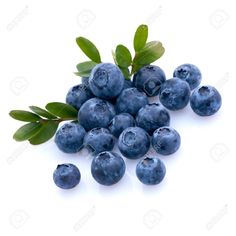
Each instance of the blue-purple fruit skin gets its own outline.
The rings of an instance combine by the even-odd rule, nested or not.
[[[202,77],[201,73],[198,67],[192,64],[187,63],[179,66],[174,70],[173,77],[177,77],[185,81],[189,84],[191,90],[192,90],[199,86],[201,82],[202,78]]]
[[[109,129],[112,134],[117,138],[118,138],[120,134],[121,134],[123,130],[129,127],[131,127],[135,126],[135,122],[134,117],[127,113],[121,113],[115,116],[114,116],[109,125]]]
[[[66,164],[62,164],[58,165],[56,169],[53,174],[53,179],[55,184],[60,188],[65,189],[69,189],[73,188],[80,183],[81,175],[79,170],[75,165],[68,163],[64,163]]]
[[[190,98],[190,104],[193,111],[200,116],[210,116],[215,114],[220,108],[222,104],[222,99],[220,94],[217,89],[211,86],[201,86],[193,91]]]
[[[110,152],[106,151],[98,154],[93,160],[91,166],[91,172],[93,177],[99,184],[107,186],[113,185],[120,181],[123,176],[124,176],[126,167],[125,168],[125,163],[121,156],[114,152]]]
[[[118,140],[118,147],[123,156],[124,156],[129,159],[137,159],[143,156],[148,152],[150,145],[150,138],[147,132],[143,129],[139,127],[129,127],[124,130],[121,134]]]
[[[156,130],[155,131],[153,134],[152,141],[152,145],[155,150],[158,154],[165,155],[170,155],[176,152],[179,148],[181,143],[181,139],[179,134],[175,129],[165,126],[167,127],[161,127]]]
[[[94,128],[99,127],[107,128],[110,122],[115,115],[115,110],[112,104],[107,101],[97,98],[92,98],[84,103],[80,109],[78,113],[78,119],[81,125],[88,131]]]
[[[138,88],[138,90],[145,92],[147,96],[151,97],[154,96],[158,95],[160,88],[161,84],[165,82],[166,78],[164,71],[159,67],[154,65],[147,65],[138,70],[139,71],[134,74],[133,81],[134,85]]]
[[[148,104],[148,98],[145,93],[143,93],[137,90],[137,88],[129,88],[124,90],[123,90],[121,94],[118,97],[116,103],[116,107],[117,113],[128,113],[134,116],[136,115],[140,108]]]
[[[138,178],[143,184],[148,185],[155,185],[161,183],[164,178],[166,173],[166,169],[164,164],[161,160],[157,158],[148,157],[139,161],[136,167],[136,174]]]
[[[150,135],[158,128],[164,126],[168,126],[170,123],[170,117],[169,113],[164,107],[157,103],[152,103],[154,104],[149,104],[144,107],[142,107],[139,111],[136,116],[136,125],[142,128],[147,131]]]
[[[70,122],[72,123],[67,123],[61,126],[58,130],[55,136],[55,142],[58,148],[62,151],[66,153],[75,153],[79,151],[83,148],[83,140],[86,133],[86,132],[83,126],[82,126],[76,122]]]
[[[80,85],[73,86],[68,92],[66,98],[66,103],[72,106],[78,110],[79,110],[82,105],[88,100],[91,98],[95,97],[94,96],[91,91],[88,85],[82,84],[78,84]]]
[[[161,85],[161,87],[159,97],[160,101],[164,107],[165,106],[167,109],[175,111],[182,109],[188,105],[190,97],[191,91],[188,83],[178,78],[171,78],[173,79],[166,80],[166,82]]]
[[[90,151],[91,151],[93,155],[96,155],[101,152],[106,151],[111,151],[113,148],[115,144],[115,137],[111,134],[109,130],[105,128],[94,128],[87,133],[84,138],[84,147],[85,147]]]
[[[95,96],[104,99],[109,100],[118,96],[122,90],[124,85],[124,77],[120,69],[116,65],[109,63],[102,63],[98,64],[93,68],[89,78],[89,85],[92,92]]]

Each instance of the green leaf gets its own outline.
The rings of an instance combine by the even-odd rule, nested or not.
[[[77,67],[78,72],[75,72],[76,75],[83,77],[89,77],[90,74],[92,70],[92,69],[98,64],[92,61],[87,61],[85,62],[84,62],[77,64],[76,68]]]
[[[41,108],[36,106],[29,106],[30,109],[35,113],[43,117],[50,119],[56,119],[57,117],[53,115],[44,109]]]
[[[148,43],[147,43],[143,49],[137,53],[133,61],[135,65],[136,64],[141,65],[146,65],[150,64],[158,59],[163,55],[165,50],[161,42],[157,41],[153,41]]]
[[[137,52],[144,48],[145,45],[148,37],[148,26],[146,25],[140,25],[137,29],[135,33],[133,44],[134,46],[135,52]]]
[[[132,61],[132,57],[130,52],[128,48],[123,45],[122,46],[121,44],[116,47],[115,56],[117,62],[120,67],[129,67],[131,65]]]
[[[90,75],[90,73],[86,72],[74,72],[75,75],[82,77],[89,77]]]
[[[31,138],[38,133],[42,126],[42,124],[38,122],[32,122],[34,123],[29,123],[21,127],[17,130],[13,136],[13,138],[17,141],[23,141],[27,140]]]
[[[41,120],[41,117],[31,112],[26,111],[22,110],[14,110],[10,111],[9,115],[13,118],[20,121],[31,122],[35,122]]]
[[[29,139],[29,142],[33,145],[38,145],[43,143],[47,141],[53,137],[57,130],[59,123],[56,121],[47,121],[43,123],[41,128],[40,129],[37,133],[37,134],[33,136],[33,137]]]
[[[99,52],[95,45],[90,41],[87,39],[83,37],[80,37],[76,38],[76,41],[81,50],[86,54],[88,58],[89,58],[93,61],[97,63],[101,63],[100,53]]]
[[[120,68],[120,69],[122,72],[125,78],[125,79],[130,80],[130,72],[128,68]]]
[[[73,107],[67,104],[58,102],[51,102],[53,103],[49,103],[46,105],[46,109],[51,113],[56,116],[60,117],[61,118],[73,119],[77,119],[77,117],[78,111]]]

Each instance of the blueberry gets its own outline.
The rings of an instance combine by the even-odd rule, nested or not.
[[[107,128],[111,120],[115,115],[115,111],[113,105],[106,101],[98,98],[92,98],[83,104],[78,113],[78,119],[80,123],[87,131],[97,127],[102,127]]]
[[[221,96],[219,92],[214,87],[210,86],[203,86],[194,90],[190,98],[190,103],[191,107],[195,113],[201,116],[210,116],[214,114],[220,109],[222,102]]]
[[[85,102],[94,96],[88,86],[84,84],[80,84],[80,85],[73,86],[68,92],[66,98],[66,103],[72,106],[78,110],[80,109],[80,108],[83,104]]]
[[[118,141],[118,147],[121,153],[126,157],[130,159],[137,159],[141,157],[147,153],[149,149],[150,145],[150,138],[147,132],[143,129],[139,127],[129,127],[124,130],[121,134]]]
[[[195,65],[191,64],[184,64],[182,65],[181,65],[174,70],[173,76],[176,77],[177,77],[185,81],[189,84],[191,90],[192,90],[199,86],[200,82],[201,82],[202,76],[200,71]]]
[[[69,164],[62,164],[58,165],[56,169],[53,174],[53,179],[55,183],[59,188],[66,189],[70,189],[74,187],[80,182],[81,176],[79,169],[75,166],[75,165],[67,163]]]
[[[168,155],[172,154],[178,150],[180,146],[181,140],[179,133],[174,129],[170,127],[162,127],[158,129],[153,133],[152,141],[152,145],[156,152],[162,155]]]
[[[136,125],[142,128],[147,131],[150,135],[158,128],[164,126],[168,126],[170,123],[170,116],[167,110],[159,104],[155,103],[147,105],[145,107],[141,108],[137,114],[136,119]]]
[[[108,186],[115,184],[124,176],[125,171],[126,167],[125,168],[125,163],[121,156],[114,152],[110,152],[106,151],[107,152],[102,152],[95,157],[92,162],[91,167],[91,172],[94,179],[100,184]]]
[[[136,114],[140,108],[148,104],[148,100],[147,96],[143,93],[138,91],[137,88],[129,88],[122,91],[122,92],[117,99],[116,104],[116,109],[118,113],[128,113],[132,115],[136,115]]]
[[[178,78],[172,78],[163,83],[160,90],[160,96],[159,94],[160,101],[167,109],[172,110],[179,110],[184,108],[188,104],[190,97],[190,88],[187,82],[184,81]]]
[[[138,178],[143,184],[150,185],[155,185],[160,183],[164,178],[166,173],[166,169],[164,164],[161,160],[157,158],[153,158],[147,157],[146,159],[140,160],[136,167],[136,174]]]
[[[161,84],[166,81],[166,77],[164,72],[160,67],[152,65],[147,65],[138,70],[139,71],[135,74],[134,75],[133,82],[134,84],[139,90],[144,92],[150,97],[158,95]]]
[[[93,68],[91,74],[89,78],[89,84],[90,88],[94,95],[100,98],[109,100],[117,96],[121,91],[123,87],[124,83],[124,77],[121,71],[116,65],[109,63],[100,63]]]
[[[87,133],[84,139],[84,147],[85,147],[95,155],[96,155],[101,152],[106,151],[111,151],[113,148],[115,144],[115,137],[111,134],[109,130],[104,128],[95,128],[93,129]]]
[[[60,127],[56,134],[55,138],[55,142],[58,148],[62,151],[66,153],[75,153],[81,150],[83,146],[83,140],[86,133],[85,129],[79,124],[76,122],[70,122],[72,123],[67,123]]]
[[[112,134],[116,137],[118,138],[122,131],[127,128],[135,126],[135,122],[133,116],[127,113],[123,113],[116,115],[111,121],[109,125],[109,129]]]

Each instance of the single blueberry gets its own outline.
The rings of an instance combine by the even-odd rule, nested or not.
[[[80,182],[81,176],[79,169],[74,165],[73,164],[65,163],[67,164],[62,164],[58,165],[56,169],[53,174],[53,179],[55,183],[59,188],[66,189],[70,189],[74,187]]]
[[[124,77],[121,71],[116,65],[109,63],[100,63],[93,68],[91,74],[89,78],[89,84],[90,88],[94,95],[100,98],[109,100],[110,99],[114,98],[119,95],[123,88],[124,82]]]
[[[126,167],[125,168],[125,163],[121,156],[118,154],[114,152],[110,152],[106,151],[107,152],[102,152],[95,157],[92,162],[91,167],[91,172],[94,179],[100,184],[108,186],[115,184],[119,181],[121,180],[121,179],[124,175]]]
[[[102,127],[107,128],[111,120],[115,115],[115,111],[114,108],[112,104],[104,100],[96,98],[92,98],[83,104],[78,113],[78,119],[80,123],[87,131],[97,127]]]
[[[68,92],[66,98],[66,103],[72,106],[78,110],[80,109],[80,108],[83,104],[84,103],[91,98],[95,97],[94,96],[91,91],[89,87],[87,85],[83,84],[78,84],[80,85],[73,86]]]
[[[164,164],[161,160],[157,158],[153,158],[147,157],[146,159],[140,160],[136,167],[136,174],[138,178],[143,184],[150,185],[155,185],[160,183],[164,178],[166,173],[166,169]]]
[[[170,116],[167,110],[159,104],[155,103],[147,105],[146,106],[140,109],[136,116],[136,125],[142,128],[147,131],[150,135],[158,128],[164,126],[168,126],[170,123]]]
[[[101,152],[106,151],[111,151],[113,148],[115,144],[115,137],[111,134],[109,130],[105,128],[94,128],[87,133],[84,138],[84,147],[85,147],[90,151],[91,151],[93,155],[96,155]]]
[[[211,86],[203,86],[194,90],[190,98],[190,103],[191,107],[195,113],[201,116],[210,116],[214,114],[220,109],[222,102],[221,96],[217,89]]]
[[[182,109],[187,106],[188,102],[189,104],[190,94],[191,92],[188,83],[178,78],[173,78],[166,81],[166,82],[162,84],[159,97],[162,104],[164,106],[168,109],[173,111]]]
[[[148,104],[148,100],[147,96],[143,93],[138,91],[137,88],[129,88],[122,91],[122,92],[117,99],[116,104],[116,109],[118,113],[128,113],[134,116],[138,111],[140,108]]]
[[[165,155],[169,155],[174,153],[178,150],[180,146],[181,140],[179,133],[174,129],[170,127],[160,127],[162,128],[158,128],[153,134],[152,141],[152,145],[155,150],[158,154]]]
[[[58,148],[62,151],[66,153],[75,153],[79,151],[83,148],[83,140],[86,133],[85,129],[79,124],[76,122],[70,122],[72,123],[67,123],[60,127],[55,136],[55,142]]]
[[[134,117],[127,113],[122,113],[113,117],[113,118],[110,123],[108,128],[113,135],[118,138],[120,134],[121,134],[123,130],[129,127],[131,127],[135,126],[135,122]]]
[[[150,97],[158,95],[160,88],[161,84],[165,82],[166,78],[164,71],[159,67],[157,66],[151,65],[147,65],[138,70],[138,72],[134,74],[133,81],[134,84],[139,90],[144,92]]]
[[[195,65],[191,64],[184,64],[179,66],[174,70],[173,77],[177,77],[185,81],[189,84],[191,90],[196,89],[194,88],[198,87],[201,82],[202,76],[200,70]]]
[[[139,127],[129,127],[124,130],[121,134],[118,141],[118,147],[120,151],[123,155],[129,159],[137,159],[143,156],[148,152],[150,145],[150,138],[147,132],[143,129]]]

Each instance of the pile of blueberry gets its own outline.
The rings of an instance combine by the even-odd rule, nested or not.
[[[134,160],[142,158],[149,150],[151,145],[156,153],[162,155],[171,155],[179,149],[181,141],[179,133],[174,129],[170,127],[170,116],[168,110],[174,111],[182,109],[187,106],[189,102],[192,109],[195,113],[201,116],[209,116],[215,114],[221,106],[221,97],[218,91],[212,86],[200,86],[201,78],[201,72],[197,67],[191,64],[184,64],[175,69],[173,74],[173,78],[167,80],[164,72],[160,67],[152,65],[144,66],[135,73],[132,80],[126,80],[121,71],[116,65],[109,63],[100,63],[94,67],[89,78],[82,78],[82,83],[71,88],[68,93],[66,98],[66,102],[79,110],[78,115],[78,122],[72,122],[64,124],[57,132],[55,137],[55,141],[59,149],[66,153],[75,153],[79,151],[83,148],[87,148],[93,157],[91,168],[91,172],[94,179],[100,184],[108,186],[117,183],[124,175],[126,167],[123,159],[120,154],[112,151],[117,141],[119,151],[124,157]],[[159,158],[153,157],[146,157],[138,162],[136,168],[136,174],[138,178],[143,184],[152,185],[159,184],[164,178],[166,171],[165,165]],[[80,182],[81,176],[79,169],[74,164],[62,164],[57,166],[53,176],[54,181],[57,186],[64,189],[69,189],[74,187]],[[149,97],[157,96],[158,94],[160,103],[149,103]]]

